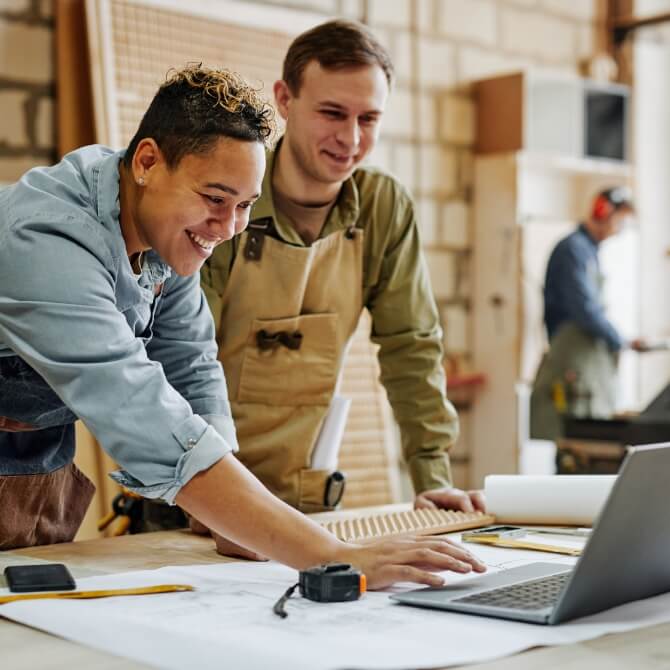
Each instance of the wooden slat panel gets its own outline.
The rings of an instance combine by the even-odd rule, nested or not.
[[[346,508],[387,504],[399,500],[399,476],[397,458],[395,454],[391,412],[384,390],[379,381],[379,368],[377,360],[377,347],[369,340],[370,326],[370,315],[366,311],[361,319],[345,361],[339,394],[352,398],[352,403],[340,453],[339,467],[347,476],[347,486],[342,505]]]

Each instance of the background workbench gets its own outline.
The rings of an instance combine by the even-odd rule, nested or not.
[[[129,571],[153,569],[171,565],[207,564],[232,561],[215,553],[213,540],[192,534],[188,531],[165,531],[160,532],[22,549],[0,553],[0,573],[8,565],[42,561],[66,563],[76,578]],[[586,668],[590,670],[622,670],[634,667],[638,670],[656,670],[670,666],[670,623],[621,634],[611,635],[573,645],[536,649],[488,663],[466,666],[471,670],[528,670],[540,667],[544,670]],[[2,652],[2,667],[14,670],[70,670],[74,667],[100,668],[106,670],[146,668],[150,667],[83,646],[0,618],[0,648]]]

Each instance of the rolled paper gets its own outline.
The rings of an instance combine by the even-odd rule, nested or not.
[[[524,475],[491,475],[486,477],[484,489],[487,503],[487,510],[496,516],[496,522],[522,524],[593,525],[605,503],[616,478],[616,475],[552,475],[546,476]]]

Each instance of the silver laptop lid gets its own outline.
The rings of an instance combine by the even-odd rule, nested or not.
[[[670,443],[631,448],[588,542],[550,618],[549,623],[558,623],[604,610],[620,604],[670,591]]]

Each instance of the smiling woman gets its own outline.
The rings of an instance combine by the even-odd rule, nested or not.
[[[152,248],[179,275],[192,275],[211,254],[216,245],[244,229],[248,221],[249,208],[258,196],[265,165],[264,146],[274,131],[273,109],[243,80],[233,73],[193,66],[173,74],[156,94],[126,152],[120,167],[121,228],[129,257]]]
[[[274,129],[273,109],[241,77],[228,71],[191,66],[173,73],[158,90],[127,151],[114,152],[102,146],[88,146],[68,154],[59,165],[31,170],[17,183],[0,193],[0,488],[5,513],[0,520],[0,549],[69,540],[74,536],[92,494],[92,486],[73,464],[75,419],[82,418],[104,448],[125,469],[113,477],[145,496],[172,501],[180,488],[196,474],[237,447],[222,371],[216,357],[211,317],[199,291],[197,271],[216,245],[246,227],[250,205],[258,196],[265,165],[264,148]]]

